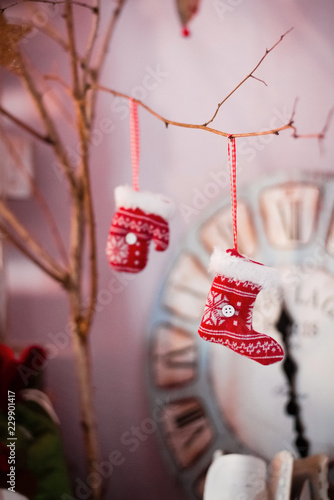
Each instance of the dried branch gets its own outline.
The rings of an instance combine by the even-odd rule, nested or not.
[[[81,163],[76,172],[76,188],[72,194],[72,205],[70,243],[70,265],[71,287],[69,291],[71,314],[75,328],[73,339],[80,392],[81,419],[84,436],[85,457],[88,472],[92,472],[99,455],[96,424],[92,407],[91,367],[89,358],[88,339],[92,320],[95,310],[95,304],[97,293],[97,273],[95,224],[89,170],[90,129],[87,118],[87,95],[84,88],[80,88],[78,61],[75,44],[73,12],[70,0],[66,0],[65,14],[72,74],[72,94],[75,106],[76,120],[76,128],[79,138]],[[87,232],[88,230],[90,292],[88,310],[84,309],[83,289],[83,249]],[[101,484],[95,483],[92,487],[91,500],[100,500],[102,491]],[[89,51],[93,50],[94,37],[93,41],[89,42]]]
[[[53,140],[48,136],[42,135],[27,124],[23,122],[1,106],[0,107],[0,113],[8,118],[14,123],[20,127],[20,128],[39,140],[48,144],[54,144]]]
[[[49,74],[45,74],[43,78],[47,81],[53,81],[58,83],[64,88],[68,95],[71,95],[71,90],[70,88],[64,80],[58,75]]]
[[[2,224],[0,219],[0,229],[8,240],[24,255],[30,260],[38,267],[53,279],[63,284],[65,283],[65,278],[59,276],[55,274],[43,263],[37,259],[32,252],[27,249],[26,245],[21,243],[15,236],[13,236],[6,226]],[[1,212],[1,206],[0,208],[0,214]]]
[[[50,26],[48,25],[44,25],[46,26],[40,26],[36,27],[37,30],[43,34],[50,38],[60,46],[65,52],[69,52],[69,47],[67,42]]]
[[[44,26],[38,26],[36,29],[43,34],[51,39],[61,47],[64,51],[68,53],[69,51],[69,44],[54,30],[48,25]],[[84,59],[81,55],[77,53],[76,55],[78,63],[82,66],[84,66]]]
[[[96,75],[96,80],[98,80],[98,76],[101,72],[110,43],[112,35],[113,34],[115,25],[120,15],[125,2],[125,0],[118,0],[109,22],[104,38],[100,51],[96,59],[96,63],[94,71]]]
[[[89,167],[86,161],[87,156],[84,150],[82,153],[83,162],[82,166],[83,172],[83,183],[86,200],[86,214],[88,227],[89,251],[90,273],[90,292],[89,303],[86,315],[86,324],[89,330],[95,311],[97,290],[96,257],[96,242],[95,229],[94,210],[91,189]],[[99,53],[97,56],[95,67],[90,69],[89,74],[95,85],[98,82],[108,50],[115,25],[123,7],[125,0],[118,0],[116,7],[113,12],[109,21]],[[87,90],[89,85],[86,79],[88,75],[88,66],[96,38],[100,17],[100,11],[98,11],[94,20],[90,40],[87,45],[86,58],[86,64],[84,70],[84,85]],[[85,94],[86,99],[86,118],[88,122],[86,126],[90,129],[94,121],[94,113],[96,106],[96,94],[93,90],[90,94]],[[99,7],[99,1],[97,0],[96,7]],[[83,144],[83,139],[80,143]]]
[[[75,189],[75,179],[69,163],[68,164],[67,156],[60,137],[54,124],[43,102],[42,96],[36,87],[34,82],[28,70],[25,62],[21,53],[19,51],[18,56],[20,64],[20,75],[24,82],[34,102],[45,127],[51,140],[54,151],[60,162],[62,169],[69,181],[72,188]]]
[[[3,201],[0,201],[0,228],[3,232],[21,252],[26,255],[51,277],[65,286],[68,281],[68,273],[58,265],[58,264],[34,239],[5,204]],[[16,235],[13,235],[8,226],[13,229]],[[1,217],[6,224],[2,223]]]
[[[294,122],[298,100],[298,98],[296,98],[294,102],[293,108],[292,111],[291,117],[289,121],[290,124],[292,125]]]
[[[297,133],[297,130],[293,126],[294,132],[293,137],[296,138],[316,138],[320,140],[324,139],[327,131],[332,120],[334,111],[334,107],[333,109],[332,107],[328,113],[325,123],[320,133],[316,134],[304,134],[302,135]]]
[[[84,52],[84,55],[81,61],[81,65],[83,69],[83,76],[82,80],[83,84],[83,88],[85,88],[87,81],[87,75],[89,71],[89,67],[91,58],[94,48],[97,37],[100,19],[100,0],[94,0],[94,6],[95,8],[92,23],[91,30],[86,44],[86,48]]]
[[[65,265],[68,264],[67,254],[59,231],[52,212],[49,207],[42,193],[34,181],[34,179],[24,166],[21,156],[15,147],[15,145],[1,125],[0,128],[2,140],[5,144],[9,153],[12,158],[17,169],[24,175],[28,182],[35,200],[39,205],[44,216],[48,224],[60,256],[61,256]]]
[[[10,8],[20,5],[22,5],[25,3],[43,3],[53,5],[53,6],[65,4],[67,0],[56,0],[58,1],[52,0],[20,0],[22,1],[17,1],[4,8],[0,8],[0,12],[3,13]],[[83,2],[81,2],[77,0],[71,0],[71,4],[86,8],[94,12],[94,7],[90,5]]]
[[[218,113],[220,108],[236,91],[241,86],[250,78],[254,78],[258,80],[266,85],[264,81],[257,78],[253,75],[256,70],[257,70],[264,60],[268,55],[271,52],[279,45],[287,34],[291,32],[293,28],[291,28],[283,34],[280,38],[270,49],[266,49],[264,56],[263,56],[253,69],[235,88],[219,103],[215,112],[213,116],[210,120],[202,125],[206,126],[212,122],[216,117]]]
[[[95,310],[97,295],[96,249],[96,237],[94,211],[89,172],[88,163],[85,167],[84,181],[86,201],[86,214],[88,225],[89,249],[90,282],[90,287],[89,302],[86,315],[87,334],[88,334],[93,318]]]
[[[65,0],[65,17],[67,29],[69,50],[70,56],[71,67],[73,87],[73,92],[75,97],[79,98],[80,91],[79,82],[78,69],[77,62],[78,60],[76,52],[75,35],[74,31],[73,14],[71,0]]]
[[[103,67],[110,43],[115,26],[124,5],[125,0],[117,0],[117,3],[109,21],[100,50],[96,58],[96,63],[94,67],[90,69],[91,81],[91,87],[98,84],[101,72]],[[94,120],[94,113],[96,102],[96,94],[93,90],[88,98],[87,107],[87,115],[89,118],[89,123],[91,127]],[[89,86],[86,81],[86,89],[88,90]]]
[[[138,99],[133,99],[136,103],[144,108],[148,112],[167,125],[171,125],[186,128],[205,130],[206,131],[218,135],[226,137],[232,136],[236,138],[241,137],[247,137],[269,135],[277,135],[281,132],[289,129],[293,130],[293,137],[304,138],[323,138],[323,131],[317,134],[303,135],[297,134],[296,128],[291,120],[283,126],[276,128],[257,132],[237,133],[233,133],[233,134],[208,127],[205,125],[192,124],[173,121],[166,118],[160,115]],[[131,99],[131,96],[100,85],[94,85],[93,88],[126,99]]]
[[[332,107],[328,113],[327,118],[321,133],[322,138],[324,138],[326,134],[332,120],[334,113],[334,107]]]

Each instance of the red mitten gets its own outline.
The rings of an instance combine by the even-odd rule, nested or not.
[[[278,273],[276,269],[262,265],[241,255],[235,250],[228,250],[224,252],[216,247],[212,255],[209,270],[216,273],[207,300],[201,324],[198,332],[204,340],[222,344],[234,351],[250,358],[264,365],[268,365],[282,360],[284,352],[281,346],[271,337],[255,331],[252,326],[254,304],[257,296],[261,289],[274,286],[278,280]]]
[[[150,241],[153,240],[156,251],[163,251],[168,247],[169,241],[169,227],[167,222],[174,212],[174,204],[167,198],[159,194],[148,192],[137,191],[129,186],[120,186],[115,189],[116,212],[111,224],[106,251],[110,265],[115,270],[135,273],[140,271],[145,268],[148,256]]]

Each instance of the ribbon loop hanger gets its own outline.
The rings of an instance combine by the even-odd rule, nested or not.
[[[237,235],[237,205],[236,182],[236,150],[235,139],[231,134],[228,138],[228,158],[230,178],[231,198],[232,219],[233,225],[233,233],[234,249],[238,252]]]
[[[135,191],[139,191],[139,157],[140,153],[139,140],[139,129],[138,110],[138,106],[136,101],[132,98],[129,99],[130,119],[130,130],[131,148],[132,170],[133,183],[133,187]]]

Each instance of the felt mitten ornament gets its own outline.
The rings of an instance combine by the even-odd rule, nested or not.
[[[284,356],[283,348],[271,337],[253,330],[253,309],[256,298],[261,289],[269,288],[278,283],[278,270],[251,260],[238,252],[237,239],[237,207],[236,184],[236,160],[235,137],[229,137],[228,150],[231,185],[231,197],[233,228],[234,249],[222,250],[216,247],[211,257],[209,271],[215,272],[215,277],[208,295],[202,319],[198,332],[204,340],[221,344],[240,354],[248,357],[265,366],[282,360]]]
[[[115,189],[116,212],[111,224],[106,251],[111,267],[116,270],[135,273],[139,272],[145,268],[147,261],[151,239],[157,251],[164,251],[168,247],[169,241],[169,230],[168,221],[174,211],[174,206],[171,200],[159,194],[148,192],[137,191],[129,186],[120,186]]]

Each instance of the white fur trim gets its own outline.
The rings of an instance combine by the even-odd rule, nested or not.
[[[241,258],[230,254],[216,247],[215,246],[210,262],[209,271],[240,281],[248,281],[264,288],[269,288],[277,285],[279,277],[278,269],[258,264],[249,260],[248,258]]]
[[[116,209],[121,207],[134,209],[138,208],[144,211],[145,213],[158,215],[168,220],[171,218],[175,211],[175,206],[173,201],[161,194],[144,191],[135,191],[131,186],[119,186],[115,188],[115,195]]]

